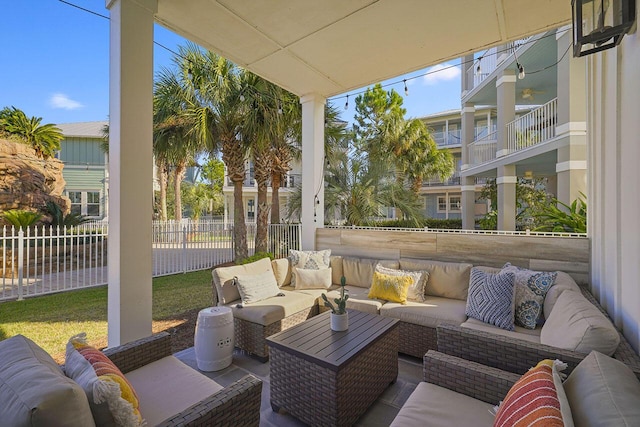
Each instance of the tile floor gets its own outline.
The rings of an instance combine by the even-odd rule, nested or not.
[[[387,389],[358,421],[355,426],[365,426],[370,427],[387,426],[392,422],[400,408],[421,380],[422,376],[422,359],[399,355],[399,372],[397,381],[391,385]],[[303,426],[306,425],[286,413],[273,413],[270,403],[269,363],[262,363],[236,349],[234,353],[232,365],[220,371],[203,373],[223,386],[227,385],[239,379],[249,372],[263,381],[260,427],[286,427]],[[195,352],[193,347],[174,354],[177,358],[197,370]]]

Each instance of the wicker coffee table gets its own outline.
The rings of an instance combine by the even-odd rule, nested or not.
[[[329,312],[325,312],[291,328],[266,338],[270,353],[270,387],[272,408],[276,413],[282,408],[300,420],[310,425],[322,426],[339,425],[352,425],[398,376],[398,348],[399,338],[397,326],[399,320],[349,309],[349,330],[342,332],[335,332],[330,329]]]

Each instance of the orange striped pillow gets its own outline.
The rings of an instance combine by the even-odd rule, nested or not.
[[[136,392],[123,374],[104,353],[87,344],[85,332],[71,338],[67,344],[65,366],[65,374],[82,386],[87,395],[94,419],[97,425],[117,425],[136,426],[145,424],[139,410],[139,401]]]
[[[512,387],[498,409],[494,423],[494,427],[513,427],[528,426],[563,427],[564,425],[557,391],[554,383],[552,369],[553,361],[548,359],[543,361],[523,375]]]

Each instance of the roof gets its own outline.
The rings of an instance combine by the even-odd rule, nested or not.
[[[217,53],[300,96],[316,94],[322,97],[330,97],[377,82],[534,34],[571,23],[571,2],[555,0],[500,0],[446,1],[425,0],[419,1],[397,0],[287,0],[258,2],[250,0],[192,0],[188,2],[168,0],[147,3],[157,5],[156,21],[165,27]]]
[[[73,137],[96,138],[103,138],[103,128],[108,125],[109,121],[94,121],[92,122],[65,123],[56,125],[62,132],[65,137]]]

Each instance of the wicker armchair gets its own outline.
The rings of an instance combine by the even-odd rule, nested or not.
[[[568,364],[568,369],[564,372],[568,374],[588,355],[585,354],[505,336],[449,324],[442,324],[437,327],[437,351],[518,374],[524,374],[531,366],[535,366],[541,359],[559,359]],[[640,377],[640,359],[624,336],[620,332],[620,343],[613,357],[629,366],[639,379]],[[587,289],[580,287],[584,296],[608,317],[606,313]]]
[[[162,425],[167,426],[201,426],[210,425],[259,426],[260,413],[262,381],[251,375],[247,375],[204,400],[165,421]],[[171,349],[170,334],[163,332],[124,345],[104,350],[104,352],[124,374],[172,354]]]

